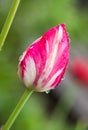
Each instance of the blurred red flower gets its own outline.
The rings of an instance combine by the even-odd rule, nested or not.
[[[75,78],[79,81],[85,85],[87,85],[88,87],[88,61],[86,59],[82,59],[78,58],[79,59],[75,59],[71,64],[70,67],[70,71],[71,73],[74,77]]]

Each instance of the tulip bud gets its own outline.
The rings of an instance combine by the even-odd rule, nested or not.
[[[39,38],[30,45],[29,46],[23,54],[20,59],[18,67],[18,74],[19,76],[23,81],[27,88],[32,89],[35,91],[40,92],[42,92],[50,90],[55,88],[60,82],[62,78],[66,68],[68,62],[69,54],[68,49],[69,51],[69,40],[68,35],[66,31],[65,26],[64,24],[61,24],[57,26],[53,28],[52,28],[45,33],[44,34],[44,35]]]

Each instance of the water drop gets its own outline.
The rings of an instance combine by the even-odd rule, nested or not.
[[[44,92],[47,94],[49,94],[50,90],[48,90]]]
[[[66,78],[65,77],[61,79],[62,81]]]

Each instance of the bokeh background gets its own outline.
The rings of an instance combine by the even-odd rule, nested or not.
[[[19,115],[11,129],[12,130],[42,130],[88,130],[88,0],[31,0],[21,0],[21,2],[16,15],[13,23],[8,34],[5,44],[0,54],[0,126],[2,126],[6,121],[11,113],[18,102],[25,89],[24,85],[22,83],[18,78],[17,73],[17,69],[19,57],[27,47],[31,43],[45,32],[50,28],[57,25],[61,23],[65,23],[69,33],[70,41],[70,58],[66,73],[64,77],[58,87],[58,88],[48,93],[34,93],[28,101]],[[12,3],[12,0],[0,0],[0,31],[1,31],[4,23],[8,14],[10,7]]]

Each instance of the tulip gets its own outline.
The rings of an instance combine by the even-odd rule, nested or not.
[[[65,72],[69,57],[69,40],[68,35],[66,31],[66,28],[64,24],[61,24],[57,26],[52,28],[45,33],[44,34],[44,35],[39,38],[30,45],[29,46],[20,58],[18,68],[18,75],[22,80],[28,89],[31,89],[38,92],[42,92],[50,90],[55,88],[60,82]]]

